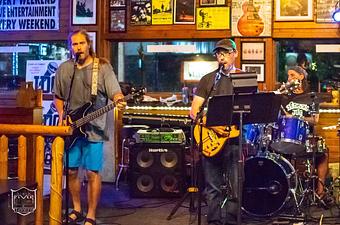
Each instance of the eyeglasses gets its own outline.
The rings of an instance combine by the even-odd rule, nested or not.
[[[228,52],[224,51],[218,51],[220,52],[216,52],[215,55],[219,57],[223,56],[224,57],[229,56],[233,53],[235,52],[233,51]]]

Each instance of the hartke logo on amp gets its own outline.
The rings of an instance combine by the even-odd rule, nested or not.
[[[149,148],[148,152],[158,152],[163,153],[164,152],[168,152],[168,149],[163,148],[159,148],[153,149],[155,148]]]
[[[131,146],[129,153],[129,181],[130,193],[132,197],[179,197],[184,192],[185,186],[185,181],[184,156],[185,146],[184,144],[154,143],[136,143]]]

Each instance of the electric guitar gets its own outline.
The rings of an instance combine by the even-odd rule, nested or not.
[[[207,157],[212,157],[219,153],[225,144],[228,139],[231,138],[238,137],[240,133],[240,131],[236,128],[235,124],[231,126],[227,126],[225,131],[229,134],[227,135],[221,135],[215,132],[212,128],[208,127],[202,127],[202,154]],[[287,94],[292,92],[300,86],[300,82],[296,80],[292,80],[292,81],[286,83],[282,83],[281,87],[276,91],[282,94]],[[200,142],[200,125],[196,125],[194,129],[194,137],[197,143],[198,146]]]
[[[260,6],[256,7],[254,6],[253,1],[254,0],[249,0],[249,2],[246,0],[245,1],[242,6],[243,15],[239,18],[237,25],[238,30],[241,35],[246,36],[258,36],[263,32],[264,28],[264,24],[263,20],[259,15],[259,10]]]
[[[66,124],[71,127],[73,131],[71,135],[66,137],[65,140],[65,149],[70,149],[79,137],[87,137],[87,134],[85,132],[85,125],[89,122],[110,111],[115,108],[115,103],[112,103],[107,105],[92,112],[91,111],[92,106],[93,104],[92,102],[88,102],[82,106],[77,109],[69,115],[67,116],[66,120]],[[126,101],[130,99],[138,98],[143,95],[145,94],[146,90],[145,88],[141,88],[137,90],[132,89],[132,93],[125,96],[124,95],[124,100]]]
[[[240,132],[234,125],[230,127],[226,127],[226,129],[229,129],[229,135],[227,136],[222,136],[216,133],[213,129],[206,127],[202,127],[202,153],[207,157],[212,157],[216,155],[222,148],[227,140],[230,138],[238,137]],[[200,127],[202,126],[196,125],[194,129],[194,136],[197,143],[199,146],[200,140]]]

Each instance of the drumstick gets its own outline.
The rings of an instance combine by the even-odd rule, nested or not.
[[[281,104],[281,108],[282,110],[285,114],[286,115],[290,115],[284,108]]]

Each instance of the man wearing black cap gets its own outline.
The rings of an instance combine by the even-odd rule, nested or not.
[[[237,143],[237,139],[233,138],[229,138],[221,151],[212,157],[203,156],[203,168],[205,180],[206,196],[208,207],[207,221],[209,225],[233,224],[236,220],[237,208],[236,196],[237,190],[237,156],[238,150]],[[191,107],[190,115],[192,119],[198,121],[197,117],[204,100],[215,95],[222,95],[233,94],[233,88],[230,73],[236,73],[241,71],[235,67],[235,60],[238,55],[235,42],[229,39],[223,39],[217,42],[213,51],[219,65],[218,69],[202,77],[198,85]],[[221,208],[225,195],[222,193],[226,191],[223,187],[231,187],[231,195],[225,205],[227,212],[227,217],[222,220]],[[225,130],[225,127],[210,127],[220,136],[228,136],[229,132]],[[203,127],[205,122],[205,116],[203,119]]]

